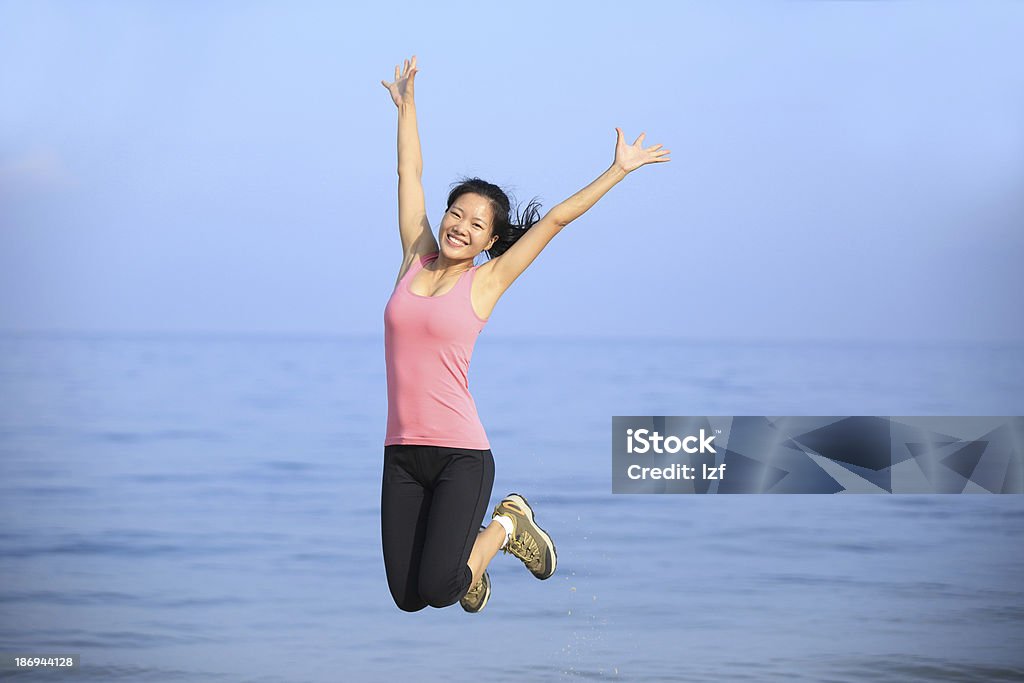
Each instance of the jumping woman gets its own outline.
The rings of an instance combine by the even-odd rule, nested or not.
[[[382,81],[398,109],[399,225],[403,256],[396,283],[384,313],[388,410],[381,497],[382,548],[390,592],[400,610],[417,612],[428,605],[439,608],[459,602],[466,611],[478,612],[487,604],[491,588],[486,568],[499,550],[519,558],[537,579],[547,579],[556,571],[557,557],[553,540],[537,523],[532,509],[524,496],[512,493],[495,506],[489,526],[479,526],[491,496],[495,460],[468,387],[468,371],[475,342],[500,297],[531,263],[554,236],[591,207],[630,172],[646,164],[669,161],[669,150],[642,146],[643,132],[631,146],[618,127],[614,161],[597,179],[541,217],[534,201],[513,216],[508,196],[497,186],[474,177],[456,186],[450,193],[435,241],[427,216],[421,179],[422,163],[414,100],[414,79],[418,69],[415,55],[396,68],[394,82]],[[479,266],[473,265],[476,257],[485,251],[489,258]]]

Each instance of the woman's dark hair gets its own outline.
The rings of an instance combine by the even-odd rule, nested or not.
[[[476,177],[470,178],[462,177],[455,185],[448,196],[446,210],[463,194],[472,193],[485,197],[490,202],[494,217],[492,225],[493,233],[499,237],[490,249],[485,251],[489,258],[500,256],[540,219],[540,204],[535,197],[521,211],[518,206],[513,215],[509,197],[500,187]]]

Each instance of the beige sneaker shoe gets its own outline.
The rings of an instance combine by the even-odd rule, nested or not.
[[[470,588],[464,597],[460,599],[460,604],[465,611],[472,613],[480,612],[485,606],[490,596],[491,590],[491,586],[488,574],[485,570],[481,578],[475,585]]]
[[[514,530],[502,551],[511,554],[520,559],[536,578],[543,580],[554,574],[557,563],[557,556],[555,546],[549,535],[535,523],[533,510],[522,495],[514,493],[505,497],[495,508],[492,518],[503,515],[513,520]]]

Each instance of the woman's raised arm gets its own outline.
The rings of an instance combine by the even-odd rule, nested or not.
[[[395,81],[391,83],[381,80],[382,85],[388,89],[398,110],[398,132],[399,226],[403,252],[403,271],[406,265],[404,261],[411,261],[420,255],[437,251],[438,247],[427,218],[422,183],[422,159],[416,117],[414,97],[414,79],[417,72],[416,59],[414,54],[411,60],[405,60],[403,68],[395,66]]]
[[[554,207],[503,253],[493,260],[493,278],[499,292],[503,292],[533,261],[556,234],[564,227],[584,213],[630,172],[646,164],[670,161],[669,151],[660,144],[644,149],[641,145],[645,136],[643,132],[632,145],[626,143],[621,129],[617,128],[617,141],[613,164],[591,183]]]

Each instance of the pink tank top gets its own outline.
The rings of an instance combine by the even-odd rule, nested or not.
[[[483,450],[491,448],[468,387],[468,371],[476,339],[486,323],[472,308],[471,287],[477,266],[460,276],[454,287],[446,293],[433,297],[414,294],[409,288],[413,278],[426,264],[438,259],[438,253],[422,256],[413,264],[395,287],[384,311],[388,412],[385,445],[418,444]]]

